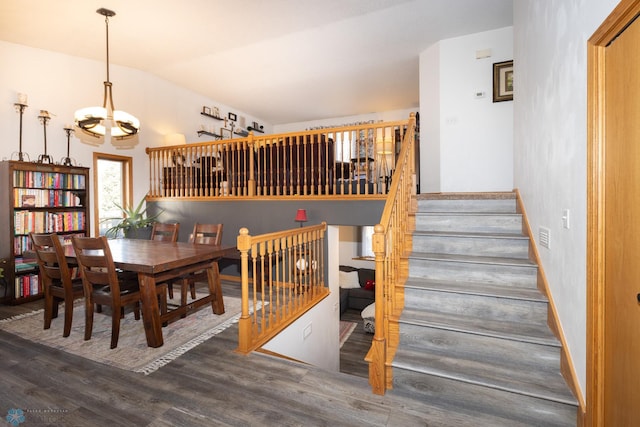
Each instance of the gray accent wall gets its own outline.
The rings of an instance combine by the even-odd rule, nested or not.
[[[314,201],[310,200],[288,201],[247,200],[237,201],[205,201],[164,200],[147,202],[147,208],[150,215],[163,209],[164,211],[158,219],[163,222],[180,222],[179,241],[186,241],[195,222],[206,223],[224,223],[223,245],[235,245],[239,230],[243,227],[248,228],[251,235],[255,235],[294,228],[300,226],[294,219],[298,209],[306,209],[308,220],[304,225],[316,225],[324,221],[329,225],[375,225],[380,219],[384,205],[384,200],[340,201]]]
[[[242,227],[247,227],[251,236],[298,227],[299,223],[294,221],[297,209],[306,209],[308,220],[304,225],[315,225],[325,221],[328,225],[351,226],[374,225],[379,222],[384,206],[384,200],[333,201],[321,200],[283,200],[279,201],[253,200],[192,201],[188,200],[166,200],[147,202],[147,209],[150,214],[165,210],[158,219],[163,222],[180,222],[179,241],[186,242],[195,222],[206,223],[223,223],[223,245],[236,245],[239,231]],[[220,262],[221,273],[231,275],[239,275],[238,264],[227,260]]]

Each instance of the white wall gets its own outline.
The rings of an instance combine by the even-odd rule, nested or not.
[[[13,153],[19,151],[19,117],[14,108],[18,93],[25,93],[28,97],[28,106],[23,115],[23,151],[34,161],[44,152],[44,130],[37,118],[40,110],[48,110],[53,116],[47,127],[47,152],[57,162],[66,155],[66,135],[63,130],[64,124],[72,124],[74,111],[80,108],[102,104],[105,73],[105,62],[93,61],[0,41],[0,106],[0,159],[10,159]],[[179,132],[185,134],[188,142],[206,141],[206,137],[199,139],[197,133],[201,126],[218,126],[222,123],[201,115],[202,106],[218,106],[225,116],[230,107],[181,88],[148,73],[111,64],[110,76],[113,84],[113,100],[116,108],[133,114],[141,120],[140,143],[134,149],[118,151],[107,143],[98,148],[80,143],[76,137],[71,137],[71,155],[80,165],[92,167],[93,152],[112,153],[134,157],[134,201],[142,198],[148,190],[148,158],[144,151],[145,147],[161,145],[164,134]],[[239,117],[245,116],[247,123],[264,121],[231,108]],[[270,132],[272,127],[265,123],[265,129]]]
[[[395,110],[383,112],[378,112],[359,115],[316,120],[277,125],[273,125],[273,133],[280,133],[295,132],[318,126],[329,126],[329,127],[346,125],[347,124],[372,120],[375,122],[382,121],[386,122],[391,121],[407,120],[412,112],[416,112],[416,109],[408,109],[406,110]]]
[[[586,381],[586,128],[587,40],[616,5],[619,0],[524,0],[514,2],[514,64],[515,68],[514,151],[515,185],[521,192],[532,230],[535,238],[541,225],[550,229],[550,249],[539,248],[541,259],[583,393]],[[571,214],[570,230],[562,227],[563,209],[569,209]]]
[[[375,269],[375,261],[353,259],[361,256],[361,246],[363,245],[361,233],[361,227],[349,226],[339,226],[339,264],[359,268],[364,268]],[[372,251],[371,245],[369,249],[371,253]]]
[[[493,63],[512,59],[513,44],[512,27],[505,28],[444,40],[424,51],[420,60],[420,97],[421,123],[427,124],[420,133],[421,147],[421,192],[509,191],[513,189],[513,101],[492,103]],[[476,59],[476,50],[491,49],[491,58]],[[477,98],[473,95],[477,92],[485,92],[484,98]],[[439,86],[433,83],[438,78]]]

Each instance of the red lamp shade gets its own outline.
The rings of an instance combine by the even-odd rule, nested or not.
[[[300,222],[305,222],[309,219],[307,219],[307,214],[305,209],[298,209],[297,212],[295,219],[295,221]]]

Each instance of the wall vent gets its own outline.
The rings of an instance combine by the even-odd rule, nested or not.
[[[550,248],[550,229],[549,229],[545,227],[539,227],[539,245],[548,249]]]

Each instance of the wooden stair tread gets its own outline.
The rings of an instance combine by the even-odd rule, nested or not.
[[[508,192],[468,192],[422,193],[416,195],[416,200],[472,200],[495,199],[515,199],[516,195],[515,192],[510,191]]]
[[[446,231],[423,231],[417,230],[413,232],[413,236],[427,236],[450,237],[484,238],[501,239],[508,239],[529,240],[528,237],[523,236],[521,233],[505,233],[485,232],[487,233],[479,232],[468,232]]]
[[[525,372],[520,369],[509,369],[503,365],[452,356],[436,354],[400,347],[396,353],[393,363],[394,368],[406,369],[420,373],[453,379],[467,383],[475,384],[510,392],[576,406],[577,402],[567,387],[565,382],[558,369],[551,371],[546,371],[539,369]]]
[[[462,316],[458,314],[443,313],[405,308],[402,313],[398,322],[452,330],[473,334],[500,338],[545,345],[560,346],[560,343],[546,325],[542,325],[519,322],[508,322],[470,317]]]
[[[463,282],[461,281],[444,281],[415,278],[409,278],[404,285],[405,288],[411,288],[464,294],[488,296],[492,297],[524,300],[538,302],[548,302],[548,299],[540,291],[535,288],[531,288],[512,286],[507,286],[491,283]]]
[[[410,253],[409,258],[425,260],[442,261],[452,262],[471,263],[498,265],[519,266],[526,267],[537,268],[537,265],[528,259],[517,258],[495,257],[471,256],[466,255],[448,254],[437,253],[417,252],[414,251]]]

